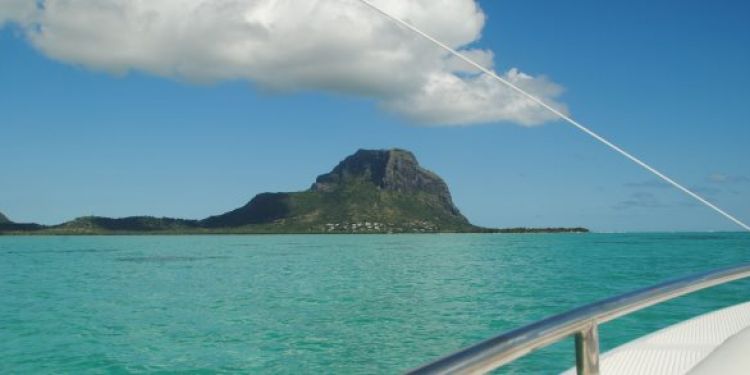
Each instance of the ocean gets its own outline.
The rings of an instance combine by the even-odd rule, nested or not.
[[[750,261],[750,235],[744,233],[594,234],[515,234],[198,236],[0,237],[0,373],[147,373],[397,374],[496,334],[596,300],[680,276]],[[711,310],[750,300],[750,279],[699,292],[600,326],[603,351],[659,328]],[[523,359],[499,373],[523,374],[556,373],[574,365],[572,337]]]

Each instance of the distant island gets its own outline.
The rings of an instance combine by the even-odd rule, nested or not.
[[[241,208],[200,220],[193,220],[144,216],[113,218],[92,216],[82,217],[57,225],[48,226],[31,223],[14,223],[0,212],[0,234],[98,235],[103,234],[253,234],[354,233],[531,233],[588,232],[587,228],[485,228],[471,224],[460,212],[453,202],[447,185],[438,175],[421,167],[411,152],[399,149],[384,150],[359,150],[339,163],[331,172],[319,176],[308,190],[299,192],[263,193],[257,195]]]

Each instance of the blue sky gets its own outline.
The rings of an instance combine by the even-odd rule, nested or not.
[[[251,79],[197,80],[170,77],[142,69],[111,71],[65,57],[43,45],[32,42],[17,23],[9,23],[0,33],[0,211],[16,221],[52,224],[89,214],[118,217],[143,214],[197,219],[236,208],[261,191],[301,191],[357,148],[405,148],[414,152],[422,164],[447,180],[459,209],[474,223],[489,226],[584,226],[600,231],[733,230],[737,227],[706,208],[697,206],[681,193],[660,184],[646,172],[567,125],[553,121],[534,127],[519,126],[512,119],[469,126],[430,126],[383,107],[388,105],[366,96],[333,90],[276,90]],[[746,221],[750,221],[750,130],[747,122],[750,117],[750,4],[737,1],[633,1],[616,3],[579,0],[566,2],[528,1],[480,1],[486,20],[479,39],[470,47],[493,51],[497,71],[516,68],[535,77],[546,76],[566,90],[554,100],[565,104],[574,117]]]

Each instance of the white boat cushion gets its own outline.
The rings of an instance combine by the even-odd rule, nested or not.
[[[742,331],[732,336],[718,347],[688,373],[690,375],[714,375],[718,374],[727,375],[745,375],[750,374],[750,328],[747,328]]]

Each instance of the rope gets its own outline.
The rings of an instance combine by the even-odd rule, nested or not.
[[[623,149],[556,109],[546,103],[542,100],[529,93],[476,62],[454,49],[422,31],[408,22],[389,13],[376,6],[370,0],[358,0],[363,4],[393,21],[399,25],[417,34],[433,43],[515,91],[519,94],[544,108],[588,135],[612,149],[681,191],[730,220],[744,229],[750,232],[750,226],[708,201],[702,197]]]

